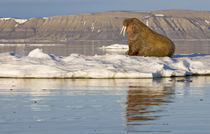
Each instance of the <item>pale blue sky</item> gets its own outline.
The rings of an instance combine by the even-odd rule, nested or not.
[[[155,0],[0,0],[0,17],[16,17],[21,18],[40,17],[55,16],[62,15],[66,15],[86,13],[94,12],[111,11],[149,11],[154,10],[177,9],[182,9],[199,10],[210,11],[210,0]]]

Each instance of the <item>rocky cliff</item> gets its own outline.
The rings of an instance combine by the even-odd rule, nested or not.
[[[33,40],[46,40],[57,41],[80,40],[122,40],[122,38],[119,34],[122,26],[122,21],[126,18],[130,17],[134,17],[138,18],[148,26],[154,30],[158,32],[167,36],[172,39],[210,39],[210,12],[206,11],[175,10],[162,10],[164,11],[141,12],[133,12],[119,11],[95,13],[66,16],[45,17],[41,18],[22,19],[12,18],[0,18],[0,40],[18,40],[22,39]]]

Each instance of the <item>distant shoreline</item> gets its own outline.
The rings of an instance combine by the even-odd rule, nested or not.
[[[0,44],[19,44],[17,43],[26,44],[67,44],[76,42],[80,42],[95,43],[105,42],[116,43],[127,43],[127,40],[122,40],[118,41],[112,40],[67,40],[69,41],[63,40],[53,40],[55,41],[51,40],[22,40],[24,39],[16,40],[8,40],[2,39],[4,40],[0,40]],[[173,41],[210,41],[210,39],[170,39]]]

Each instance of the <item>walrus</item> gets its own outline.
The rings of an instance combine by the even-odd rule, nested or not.
[[[125,36],[125,30],[127,33],[127,37],[129,48],[129,49],[125,54],[129,55],[130,56],[145,56],[162,57],[169,56],[167,57],[172,57],[174,53],[175,49],[175,46],[173,42],[168,38],[152,30],[139,20],[136,18],[128,18],[123,21],[123,26],[121,30],[121,35],[123,32],[123,36]]]

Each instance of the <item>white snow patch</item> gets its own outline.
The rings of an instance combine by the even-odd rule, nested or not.
[[[5,21],[12,19],[10,18],[0,18],[0,20]]]
[[[162,14],[155,14],[156,17],[164,17],[166,15]]]
[[[93,32],[95,28],[95,26],[94,28],[95,23],[92,23],[91,28],[92,33]]]
[[[145,19],[147,19],[151,17],[152,16],[147,15],[149,16],[144,16]]]
[[[42,19],[46,20],[50,18],[47,17],[42,17]]]
[[[208,24],[210,24],[210,22],[207,20],[204,21]]]
[[[198,25],[200,25],[199,22],[194,22]]]
[[[61,57],[53,56],[43,52],[41,49],[35,49],[30,52],[28,56],[20,57],[17,56],[13,53],[0,53],[0,77],[26,78],[149,78],[160,77],[183,76],[196,74],[205,75],[210,74],[210,55],[201,55],[197,54],[187,55],[176,55],[175,58],[163,57],[164,58],[150,57],[131,56],[123,55],[117,55],[87,56],[76,54],[71,54],[70,56],[62,58]]]
[[[16,23],[21,24],[25,23],[25,22],[29,20],[27,19],[23,19],[9,18],[0,18],[0,20],[4,21],[11,20],[9,19],[15,20]]]
[[[27,21],[29,20],[27,19],[14,19],[17,23],[22,24],[26,22]]]
[[[149,21],[147,19],[146,24],[148,27],[149,25]]]

